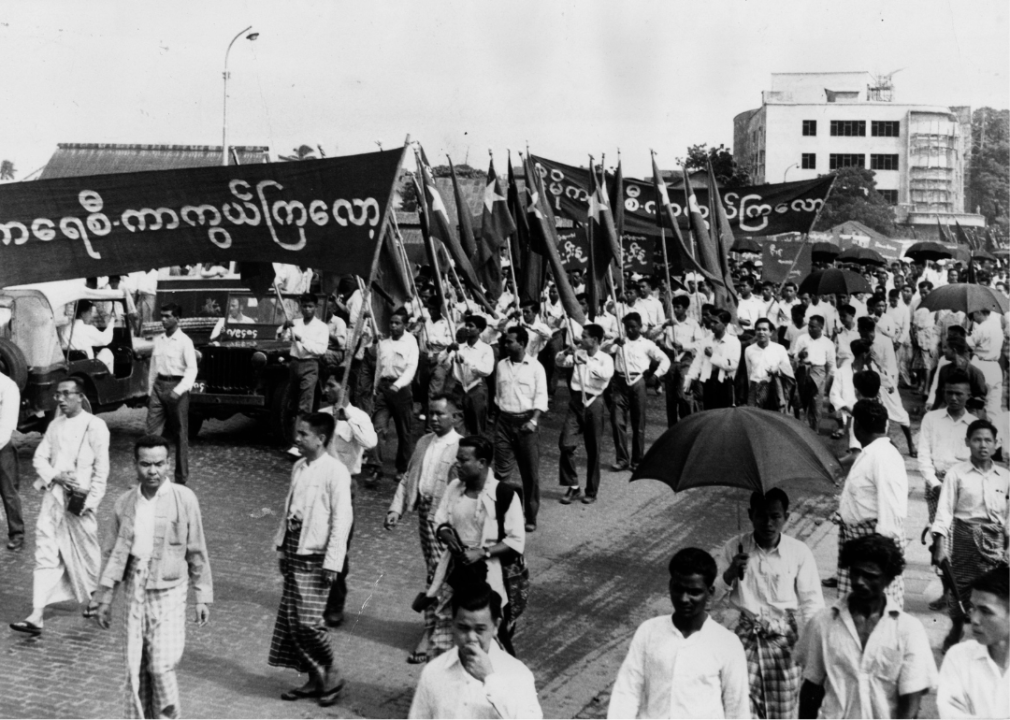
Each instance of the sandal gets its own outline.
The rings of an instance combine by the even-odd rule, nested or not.
[[[407,662],[409,664],[425,664],[430,660],[430,656],[428,652],[423,652],[415,651],[408,655]]]
[[[304,698],[317,697],[320,695],[318,688],[314,688],[309,691],[302,687],[298,687],[284,692],[280,696],[281,699],[285,701],[293,701]]]
[[[345,686],[345,681],[341,679],[335,687],[320,694],[318,698],[318,705],[322,707],[328,707],[336,704],[340,694],[343,690]]]
[[[82,614],[86,618],[92,618],[97,616],[99,607],[98,605],[88,605],[84,610]]]
[[[834,439],[840,439],[844,437],[845,437],[845,431],[843,430],[836,430],[831,434],[831,438]]]
[[[35,636],[41,635],[43,631],[42,627],[26,621],[17,621],[19,622],[10,623],[9,627],[15,631],[29,634]]]

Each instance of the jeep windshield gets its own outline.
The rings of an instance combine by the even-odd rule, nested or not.
[[[258,298],[251,293],[229,293],[227,300],[224,317],[219,319],[211,335],[211,340],[223,343],[251,343],[276,340],[276,330],[285,322],[288,316],[299,317],[297,299],[293,297],[283,299],[283,307],[275,296]]]

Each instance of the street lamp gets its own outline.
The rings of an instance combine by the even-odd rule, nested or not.
[[[223,77],[224,81],[223,104],[222,141],[222,165],[227,167],[228,163],[227,124],[227,86],[229,77],[228,66],[228,58],[232,47],[236,40],[245,35],[246,39],[252,41],[256,40],[259,36],[259,32],[248,32],[252,29],[251,25],[240,32],[232,39],[227,48],[225,56]]]
[[[783,176],[783,182],[787,182],[787,177],[789,170],[798,166],[799,166],[800,163],[796,162],[798,163],[794,163],[785,169]]]

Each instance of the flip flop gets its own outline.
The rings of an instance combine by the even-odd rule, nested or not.
[[[280,698],[285,701],[294,701],[300,699],[314,697],[319,697],[319,689],[314,689],[310,691],[300,687],[298,688],[294,688],[285,692],[280,695]]]
[[[98,605],[89,605],[84,609],[83,613],[83,617],[88,618],[92,618],[97,616],[99,607]]]
[[[339,697],[345,686],[345,681],[341,679],[335,687],[327,691],[325,691],[318,697],[318,705],[322,707],[328,707],[336,704]]]
[[[10,623],[9,627],[15,631],[29,634],[35,636],[41,635],[43,631],[42,627],[26,621],[17,621],[19,622]]]
[[[409,664],[426,664],[430,659],[429,653],[415,651],[408,655],[407,662]]]
[[[836,439],[840,439],[844,437],[845,437],[845,431],[841,430],[836,430],[831,434],[831,438]]]

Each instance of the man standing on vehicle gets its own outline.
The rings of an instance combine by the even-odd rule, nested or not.
[[[196,352],[192,341],[179,327],[183,309],[177,304],[171,303],[161,306],[161,320],[165,333],[155,338],[151,361],[148,387],[149,401],[146,429],[148,434],[165,436],[166,425],[171,434],[175,435],[176,453],[174,476],[176,483],[185,484],[189,475],[188,456],[188,414],[191,389],[197,377],[198,367]]]
[[[306,292],[300,296],[299,301],[302,317],[294,320],[288,318],[277,332],[278,337],[291,339],[289,368],[291,395],[296,426],[298,415],[312,412],[315,398],[315,391],[319,376],[319,360],[326,353],[329,343],[329,327],[315,315],[318,301],[314,294]],[[294,457],[302,456],[297,447],[293,444],[287,453]]]
[[[5,374],[8,370],[4,368],[0,375],[0,494],[4,507],[8,525],[9,541],[7,545],[8,550],[19,551],[24,547],[24,526],[19,489],[17,453],[12,443],[12,435],[18,423],[20,404],[20,392],[15,382]]]

